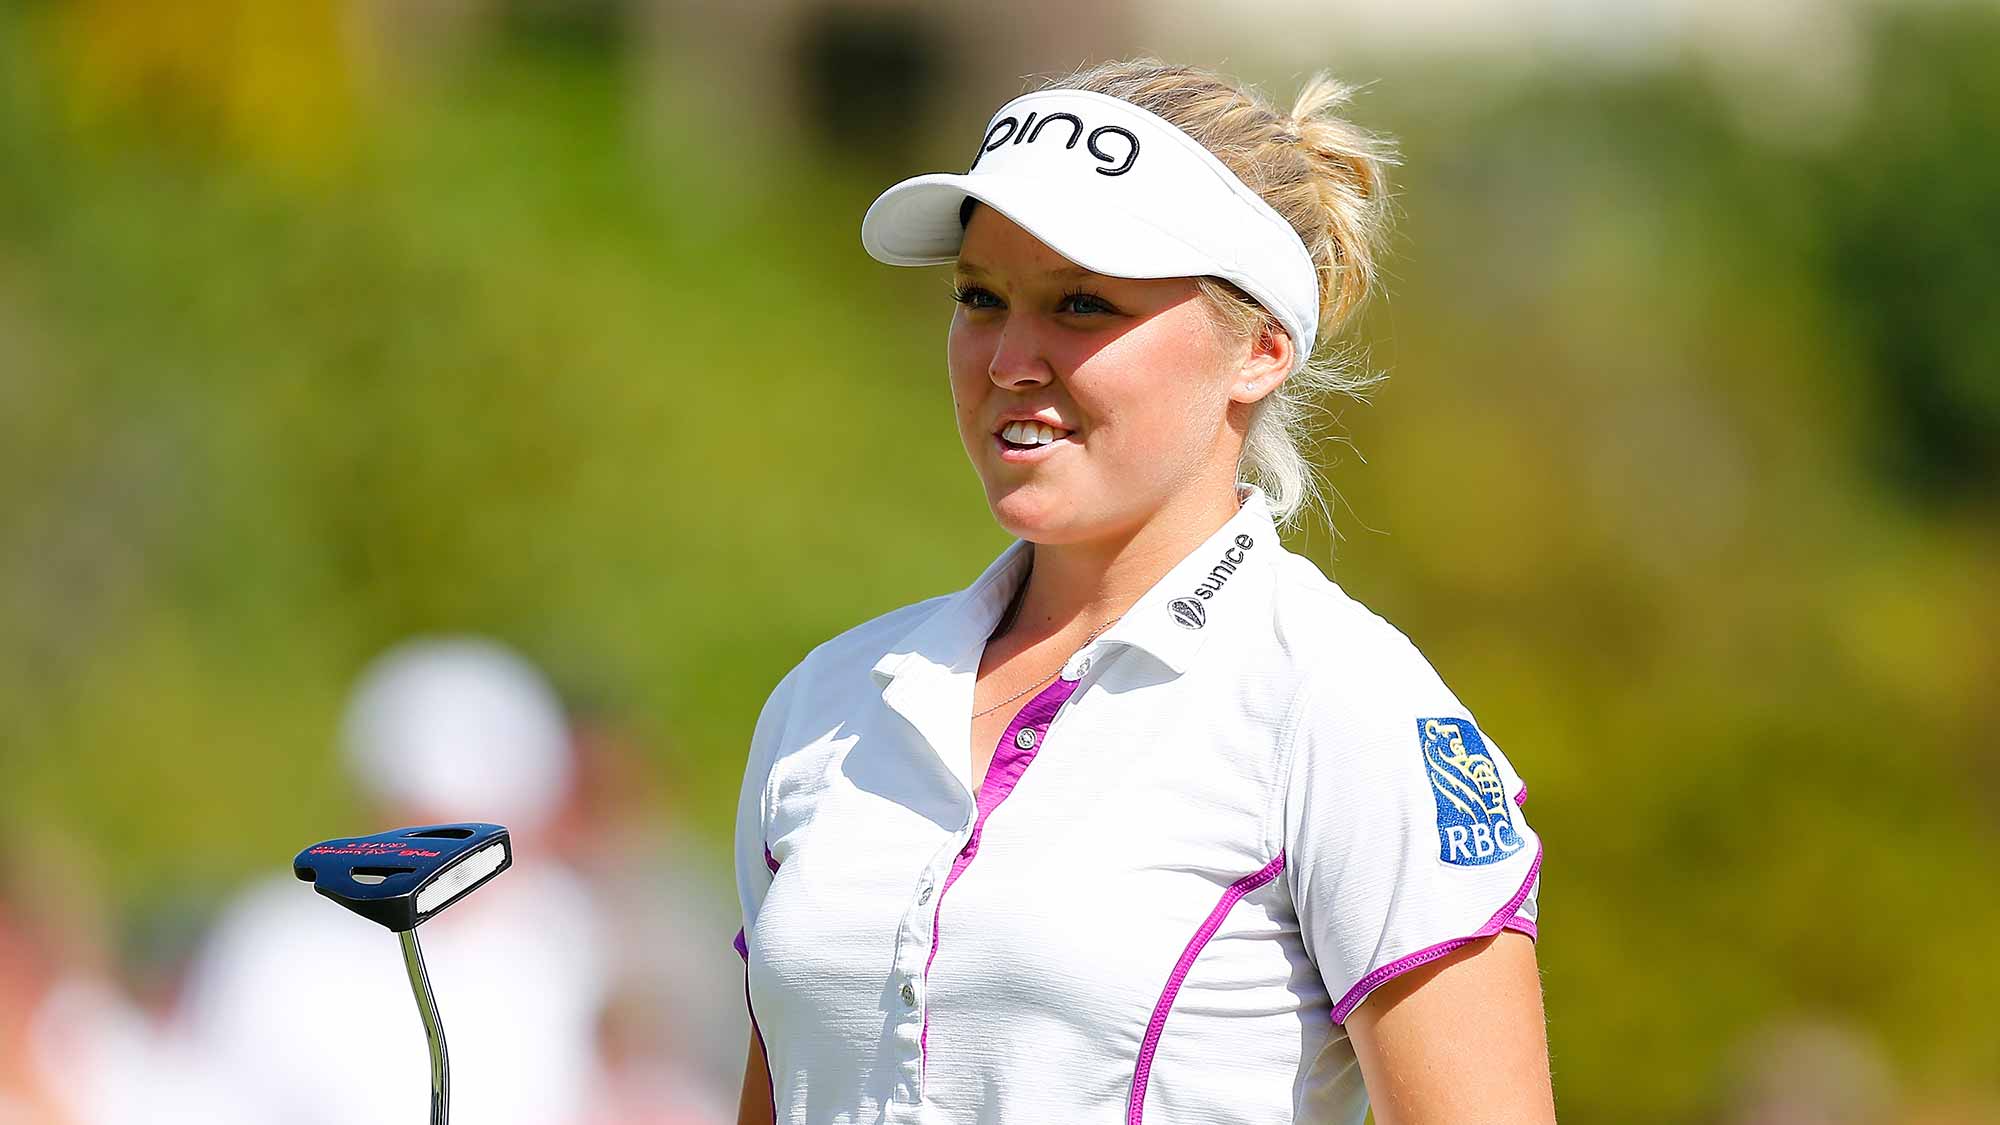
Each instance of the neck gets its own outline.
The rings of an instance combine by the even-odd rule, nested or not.
[[[1166,505],[1137,527],[1094,539],[1058,544],[1036,543],[1025,596],[1009,632],[1028,638],[1048,637],[1074,630],[1087,631],[1122,615],[1184,557],[1237,514],[1238,505],[1233,482],[1222,491],[1204,490]]]

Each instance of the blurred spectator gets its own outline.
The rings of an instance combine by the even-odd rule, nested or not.
[[[726,848],[683,827],[679,785],[667,785],[665,794],[644,768],[648,761],[609,719],[584,718],[576,722],[577,797],[560,845],[599,893],[608,918],[611,999],[602,1016],[600,1043],[607,1079],[595,1125],[683,1125],[734,1121],[748,1027],[740,975],[728,960],[718,961],[739,921]]]
[[[233,1088],[207,1060],[186,1050],[160,1017],[130,998],[116,973],[95,880],[72,841],[59,838],[3,840],[5,872],[0,872],[0,1125],[183,1125],[251,1125],[235,1103]]]
[[[267,1119],[240,1102],[241,1076],[152,1018],[110,978],[77,974],[54,984],[36,1014],[32,1040],[36,1063],[61,1113],[53,1120],[81,1125],[259,1125]]]
[[[499,645],[474,639],[416,640],[385,654],[363,677],[348,708],[341,743],[355,780],[378,805],[366,831],[416,823],[479,819],[508,824],[517,842],[517,865],[487,893],[470,897],[422,928],[426,955],[448,1034],[455,1116],[484,1125],[555,1125],[577,1121],[602,1078],[596,1057],[597,1024],[605,993],[604,928],[591,892],[575,872],[551,857],[543,840],[571,784],[572,765],[564,717],[556,696],[536,670]],[[252,887],[224,913],[188,984],[184,1014],[196,1048],[237,1076],[262,1121],[307,1125],[367,1125],[420,1119],[427,1100],[428,1060],[397,945],[381,928],[321,900],[285,873]]]
[[[12,880],[0,880],[0,1125],[63,1125],[70,1119],[59,1111],[56,1095],[37,1066],[33,1042],[34,1017],[55,980],[54,948],[15,904],[28,901]]]

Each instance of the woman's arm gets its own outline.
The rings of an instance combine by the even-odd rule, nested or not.
[[[761,1038],[753,1026],[748,1052],[737,1120],[738,1125],[775,1125],[775,1112],[770,1075]]]
[[[1358,1058],[1378,1125],[1551,1125],[1555,1120],[1542,999],[1533,943],[1525,935],[1511,931],[1473,942],[1378,987],[1350,1014],[1345,1025]]]

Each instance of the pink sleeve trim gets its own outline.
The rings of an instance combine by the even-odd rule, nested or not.
[[[1535,858],[1519,889],[1483,926],[1470,935],[1436,944],[1398,959],[1367,974],[1347,991],[1330,1015],[1333,1023],[1342,1024],[1368,993],[1382,984],[1406,972],[1435,960],[1473,941],[1489,937],[1507,928],[1522,929],[1521,923],[1526,923],[1528,933],[1534,937],[1534,923],[1518,916],[1517,912],[1535,885],[1542,862],[1542,852],[1539,842]]]

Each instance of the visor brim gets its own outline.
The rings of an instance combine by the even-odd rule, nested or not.
[[[1043,179],[1022,176],[937,173],[904,180],[879,195],[863,218],[861,236],[869,255],[889,265],[920,266],[955,262],[965,236],[959,213],[967,196],[992,207],[1064,258],[1091,272],[1113,277],[1154,278],[1218,274],[1218,264],[1210,256],[1128,210],[1078,198],[1074,190],[1062,188]]]

